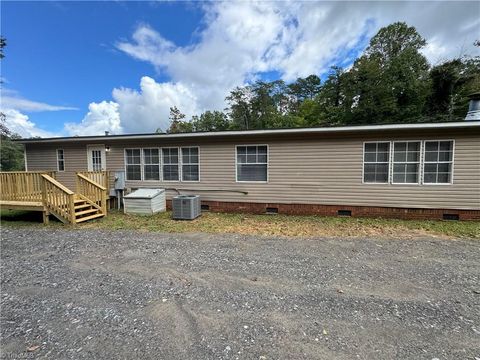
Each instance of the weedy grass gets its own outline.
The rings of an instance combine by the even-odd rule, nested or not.
[[[354,218],[307,216],[234,214],[206,212],[200,217],[192,221],[172,220],[170,211],[150,216],[131,215],[116,211],[111,211],[106,217],[74,226],[78,228],[91,228],[180,233],[232,233],[254,235],[298,237],[368,237],[375,236],[393,238],[413,238],[424,235],[480,239],[480,221],[449,221],[405,220],[373,218]],[[43,226],[40,212],[12,211],[2,210],[0,214],[2,226]],[[52,219],[48,227],[68,226]]]

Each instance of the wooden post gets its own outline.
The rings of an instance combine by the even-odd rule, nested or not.
[[[101,196],[102,207],[102,211],[105,216],[107,215],[107,198],[106,194],[107,190],[103,190],[101,191],[102,197]]]
[[[76,224],[76,217],[74,205],[74,195],[72,194],[73,195],[69,195],[69,199],[70,217],[70,221],[72,224]]]
[[[47,204],[47,195],[45,179],[42,178],[44,177],[40,177],[41,187],[42,194],[43,214],[43,222],[44,224],[48,224],[49,222],[49,212]]]

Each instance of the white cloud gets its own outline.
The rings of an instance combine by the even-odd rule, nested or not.
[[[120,121],[119,106],[118,104],[112,101],[103,101],[99,103],[91,103],[89,106],[89,111],[86,116],[82,119],[80,123],[65,123],[65,130],[70,136],[81,135],[98,135],[102,134],[106,131],[113,133],[122,133],[123,131]]]
[[[117,102],[122,123],[126,132],[139,132],[143,131],[152,132],[159,128],[165,131],[169,125],[169,110],[171,106],[177,106],[185,114],[190,117],[200,111],[196,107],[197,100],[190,89],[179,83],[157,83],[154,79],[145,76],[141,79],[140,86],[140,91],[123,88],[113,90],[113,98]]]
[[[287,82],[313,73],[322,74],[332,65],[348,65],[347,59],[353,59],[363,50],[371,36],[381,27],[396,21],[404,21],[416,27],[430,44],[422,51],[430,62],[435,64],[443,60],[465,54],[479,54],[478,50],[472,46],[478,34],[478,22],[479,4],[474,2],[241,2],[214,2],[204,6],[205,15],[202,27],[197,31],[198,42],[187,46],[177,46],[148,25],[142,24],[134,31],[131,42],[124,40],[116,44],[117,48],[134,58],[151,63],[157,70],[169,76],[172,81],[159,83],[148,77],[141,78],[140,91],[122,88],[113,90],[113,100],[117,102],[120,123],[117,128],[129,132],[146,132],[167,127],[169,106],[175,106],[188,115],[208,109],[223,109],[225,105],[224,98],[231,89],[256,78],[260,72],[276,71]],[[94,126],[95,116],[84,131],[105,130]]]
[[[6,108],[15,109],[19,111],[33,112],[52,111],[75,110],[79,108],[62,106],[52,105],[46,103],[29,100],[24,98],[20,96],[14,91],[7,89],[2,89],[1,94],[1,103],[0,108]]]
[[[13,133],[19,134],[21,136],[26,138],[33,137],[52,137],[57,135],[55,134],[38,128],[34,122],[30,121],[28,116],[15,109],[2,109],[2,111],[6,116],[6,125],[9,130]]]

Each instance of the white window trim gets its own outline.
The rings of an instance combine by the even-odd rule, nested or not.
[[[392,141],[388,140],[384,141],[364,141],[362,147],[363,147],[362,158],[362,184],[369,185],[390,185],[391,183],[391,169],[392,147]],[[375,144],[380,143],[389,143],[389,157],[387,162],[388,164],[388,168],[387,181],[385,182],[366,182],[364,181],[365,159],[365,145],[367,144],[371,144],[373,143]]]
[[[269,155],[269,145],[267,144],[242,144],[238,145],[235,145],[235,180],[236,183],[265,183],[263,184],[269,183],[269,170],[270,166]],[[262,181],[260,180],[256,181],[252,181],[238,180],[238,164],[237,159],[238,147],[247,147],[250,146],[265,146],[267,151],[267,160],[266,164],[267,166],[267,177],[266,181]],[[256,163],[259,164],[264,164],[262,163]]]
[[[424,145],[423,147],[424,151],[422,152],[423,156],[422,167],[422,175],[421,184],[427,186],[446,186],[453,185],[454,179],[454,173],[455,151],[455,139],[428,139],[430,140],[425,140],[423,141]],[[425,154],[425,150],[426,148],[425,143],[428,142],[441,142],[443,141],[447,141],[452,142],[452,161],[450,162],[442,162],[445,163],[451,163],[451,170],[450,181],[447,183],[425,183],[424,180],[424,170],[425,160],[424,162]],[[431,163],[433,162],[427,162],[427,164]],[[440,162],[435,162],[438,163]]]
[[[182,177],[181,168],[181,162],[180,155],[181,157],[180,147],[177,147],[173,146],[171,147],[162,147],[161,150],[161,162],[162,166],[161,171],[162,174],[161,179],[162,182],[171,183],[177,183],[181,182]],[[178,176],[179,174],[178,180],[166,180],[164,179],[164,175],[163,166],[166,165],[172,165],[170,164],[164,164],[163,159],[163,149],[174,149],[176,148],[178,152],[178,160],[177,164],[178,170]]]
[[[63,148],[60,148],[56,149],[56,151],[57,167],[57,171],[60,172],[65,172],[66,167],[65,156],[65,152]],[[63,160],[62,158],[63,164],[63,170],[60,170],[59,164],[59,160],[58,151],[61,150],[63,154]],[[25,166],[26,168],[26,165]]]
[[[124,163],[125,177],[125,181],[143,181],[143,175],[142,156],[142,152],[143,154],[142,148],[124,148]],[[127,156],[126,154],[127,150],[139,150],[140,152],[140,173],[141,177],[139,180],[135,179],[128,179],[127,174],[127,165],[139,165],[137,164],[127,164]]]
[[[408,186],[413,185],[420,185],[423,179],[422,175],[423,173],[422,157],[423,149],[423,140],[395,140],[391,142],[391,158],[390,156],[391,161],[389,165],[391,168],[390,175],[391,173],[391,179],[389,175],[389,182],[393,185],[404,185]],[[393,170],[395,162],[394,157],[394,149],[395,143],[411,143],[415,142],[420,144],[419,154],[418,167],[418,178],[417,182],[409,183],[399,183],[393,181],[394,174],[394,170]],[[407,164],[415,164],[418,162],[411,162],[407,161],[400,163]],[[408,144],[407,147],[408,150]]]
[[[161,148],[155,147],[144,147],[146,148],[141,148],[141,181],[144,182],[161,182],[162,180],[162,155]],[[145,163],[144,154],[144,150],[150,150],[152,149],[157,149],[159,152],[159,165],[158,163],[159,169],[159,178],[158,180],[152,179],[147,180],[145,179],[144,168],[145,165],[156,165],[154,164],[147,164]]]
[[[196,183],[200,182],[201,178],[200,157],[200,147],[198,146],[185,146],[180,148],[180,155],[179,159],[181,171],[181,172],[178,173],[181,174],[181,182],[190,183]],[[183,180],[183,165],[197,165],[198,167],[198,180]],[[196,148],[198,153],[198,162],[197,164],[191,163],[184,164],[183,161],[183,149],[187,149],[186,148],[190,149],[192,148]]]

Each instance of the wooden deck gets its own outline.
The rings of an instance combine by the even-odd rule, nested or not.
[[[4,209],[13,210],[42,211],[44,224],[49,222],[49,216],[54,214],[61,222],[75,224],[107,215],[107,188],[93,180],[90,176],[104,184],[108,181],[108,173],[95,172],[91,174],[87,172],[77,172],[76,193],[66,187],[55,179],[55,172],[47,171],[39,172],[0,172],[0,208]]]

